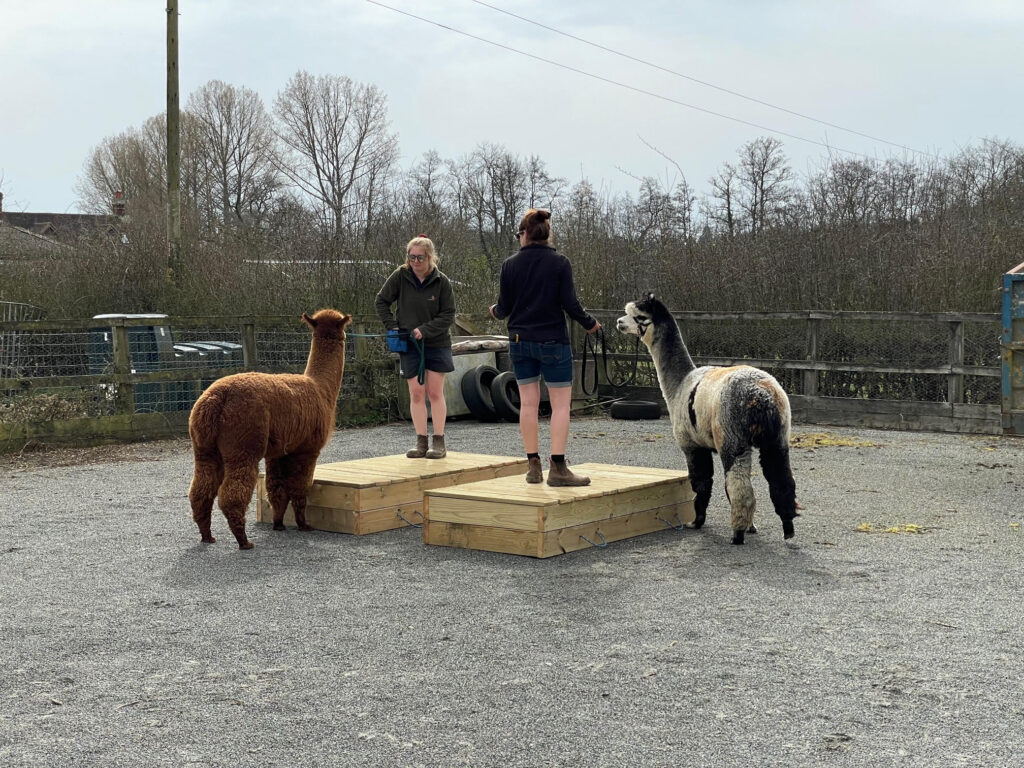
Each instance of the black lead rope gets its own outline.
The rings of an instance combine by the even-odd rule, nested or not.
[[[634,354],[631,369],[628,374],[619,381],[615,381],[609,372],[608,361],[607,342],[602,328],[595,334],[586,334],[581,364],[581,387],[585,396],[593,396],[597,394],[600,372],[598,368],[598,347],[600,347],[600,359],[605,378],[613,389],[635,384],[638,366],[640,338],[635,336]],[[587,364],[588,350],[593,358],[593,388],[587,389]]]

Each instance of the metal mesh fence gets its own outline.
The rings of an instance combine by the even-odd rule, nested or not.
[[[25,357],[24,348],[25,332],[18,330],[5,330],[0,333],[0,377],[15,377],[24,375],[20,373]],[[45,313],[42,309],[28,304],[16,302],[0,301],[0,320],[7,321],[41,320]]]
[[[103,372],[101,362],[101,370],[91,372],[90,345],[90,331],[31,331],[27,330],[7,333],[17,333],[18,341],[18,353],[16,362],[5,369],[2,375],[13,378],[20,377],[41,377],[86,375],[92,372]]]
[[[816,320],[816,362],[848,365],[902,368],[939,368],[950,365],[950,323],[941,320],[906,318],[888,320],[873,318],[831,318]],[[789,393],[803,393],[806,371],[792,365],[772,366],[772,359],[792,364],[808,359],[808,320],[801,318],[708,319],[683,316],[677,321],[690,354],[698,365],[717,360],[750,360],[776,377]],[[862,371],[825,370],[814,372],[819,396],[943,402],[948,399],[948,375],[944,373],[905,373]],[[634,369],[636,386],[657,386],[656,374],[646,348],[642,348],[636,364],[631,358],[635,338],[615,331],[615,319],[622,314],[599,310],[592,312],[603,324],[608,352],[617,356],[608,369],[613,380],[625,380]],[[964,366],[999,367],[1000,361],[999,321],[967,321],[963,322]],[[964,379],[964,403],[999,404],[1001,395],[998,376],[966,375]]]

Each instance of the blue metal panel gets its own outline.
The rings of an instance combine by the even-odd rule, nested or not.
[[[1002,367],[1001,384],[1002,393],[1001,404],[1002,427],[1005,434],[1024,435],[1024,263],[1003,275],[1001,354]]]

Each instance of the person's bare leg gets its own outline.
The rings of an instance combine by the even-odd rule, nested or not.
[[[414,377],[407,379],[410,398],[410,413],[417,436],[417,443],[415,448],[407,452],[407,458],[423,458],[427,450],[427,423],[426,386],[418,383],[417,379]]]
[[[548,486],[584,486],[590,483],[589,477],[575,474],[569,470],[565,460],[565,455],[568,438],[572,392],[571,386],[553,387],[549,385],[548,390],[552,410],[550,422],[551,464],[547,479]]]

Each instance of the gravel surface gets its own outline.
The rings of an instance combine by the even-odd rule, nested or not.
[[[545,560],[423,545],[416,529],[361,536],[273,531],[248,519],[255,550],[238,551],[219,512],[214,515],[215,546],[201,545],[187,505],[192,456],[185,440],[89,450],[47,452],[0,458],[0,766],[716,766],[1020,766],[1024,749],[1024,677],[1021,658],[1022,441],[1004,438],[797,426],[793,464],[802,512],[795,539],[785,542],[762,478],[755,478],[760,534],[732,547],[720,467],[705,529],[655,533]],[[569,460],[681,468],[669,423],[574,419]],[[321,462],[405,452],[413,432],[407,424],[336,432]],[[519,455],[516,426],[455,422],[447,430],[451,450]]]

